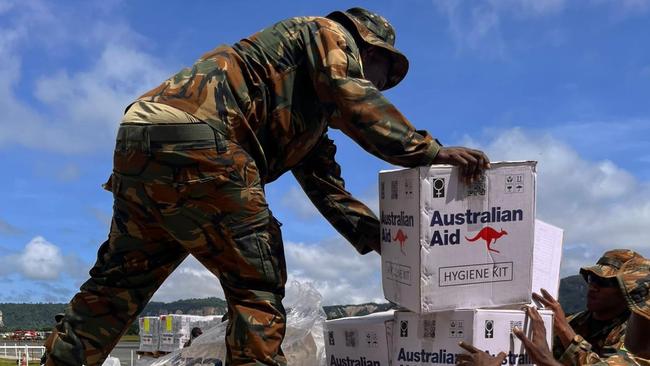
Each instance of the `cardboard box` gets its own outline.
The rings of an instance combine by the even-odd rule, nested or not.
[[[324,335],[326,355],[326,364],[337,366],[388,366],[392,357],[391,351],[393,344],[392,335],[394,311],[375,313],[370,315],[358,317],[350,317],[326,321],[324,328]]]
[[[533,363],[520,341],[511,331],[513,327],[517,326],[530,336],[530,320],[522,310],[493,310],[479,309],[477,310],[467,310],[449,311],[427,314],[417,314],[409,312],[396,312],[393,338],[394,342],[392,366],[443,365],[455,365],[457,354],[466,352],[457,345],[461,341],[472,344],[477,348],[495,355],[502,351],[508,354],[505,365],[527,365]],[[552,329],[552,311],[542,310],[541,314],[545,324],[547,342],[551,345]]]
[[[156,316],[147,316],[145,317],[141,317],[138,319],[139,327],[139,336],[140,340],[139,351],[146,352],[155,352],[159,350],[160,342],[160,318]]]
[[[536,162],[495,162],[479,182],[468,185],[459,180],[459,169],[451,166],[435,166],[380,172],[379,179],[382,250],[382,282],[385,298],[417,313],[424,313],[455,309],[468,309],[530,303],[532,290],[533,250],[535,219]]]
[[[183,348],[184,344],[190,339],[191,328],[203,320],[202,316],[187,315],[179,314],[160,315],[160,344],[159,351],[170,352]]]

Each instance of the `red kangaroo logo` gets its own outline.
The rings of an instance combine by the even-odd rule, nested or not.
[[[400,250],[404,255],[405,253],[404,248],[405,242],[408,238],[401,229],[399,229],[396,234],[395,238],[393,238],[393,241],[399,241],[400,249]]]
[[[500,233],[490,227],[483,227],[474,238],[464,238],[470,242],[474,242],[480,239],[485,240],[487,245],[487,249],[494,252],[501,253],[497,250],[491,248],[491,244],[501,237],[509,234],[505,230],[501,229]]]

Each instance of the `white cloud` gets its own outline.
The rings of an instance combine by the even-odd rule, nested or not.
[[[599,4],[607,4],[613,7],[616,12],[615,16],[620,17],[635,16],[642,15],[647,12],[650,8],[650,0],[594,0],[594,3]]]
[[[205,268],[200,262],[190,255],[167,279],[152,297],[152,301],[170,302],[180,299],[196,298],[215,297],[224,298],[223,291],[217,277]]]
[[[43,237],[37,236],[28,243],[19,258],[22,273],[29,278],[43,280],[50,280],[58,278],[65,265],[61,253],[61,249],[55,245],[47,241]]]
[[[124,108],[135,97],[164,80],[170,74],[161,64],[158,58],[146,53],[146,43],[141,36],[120,21],[119,17],[112,16],[111,24],[86,21],[72,10],[55,7],[43,2],[34,1],[14,6],[6,12],[21,21],[8,22],[0,28],[0,109],[4,112],[0,124],[0,145],[18,144],[33,148],[73,153],[112,146],[113,137]],[[28,90],[41,104],[37,110],[22,100],[17,91],[18,86],[24,89],[22,66],[22,54],[26,43],[32,47],[41,46],[40,51],[55,54],[79,52],[89,59],[74,69],[66,68],[44,70],[42,75],[32,75],[36,80],[34,90]],[[65,19],[81,23],[65,27],[57,26]],[[99,6],[99,11],[106,11],[105,7]]]
[[[493,0],[481,2],[464,2],[452,0],[433,0],[434,5],[448,18],[450,33],[460,52],[466,49],[473,51],[480,51],[483,55],[494,58],[506,58],[506,44],[502,33],[501,24],[507,19],[512,18],[522,20],[552,15],[562,12],[565,6],[565,0]]]
[[[56,75],[41,78],[37,83],[35,93],[37,98],[63,113],[68,114],[72,121],[80,127],[87,125],[103,128],[112,132],[115,127],[126,106],[143,88],[152,87],[161,82],[164,78],[155,58],[130,47],[119,44],[110,43],[103,45],[103,49],[90,70],[78,72],[70,76],[65,70],[60,70]]]
[[[112,215],[111,213],[99,208],[95,207],[89,207],[88,210],[93,217],[100,223],[105,226],[109,226],[111,223],[112,219]]]
[[[545,16],[557,14],[564,10],[566,4],[566,0],[489,0],[490,4],[502,12],[509,12],[521,17],[532,17]]]
[[[317,290],[323,295],[323,305],[336,304],[355,304],[373,301],[378,302],[385,302],[382,293],[381,284],[379,279],[380,269],[379,255],[372,253],[362,256],[342,238],[336,237],[312,244],[285,242],[285,253],[288,271],[288,283],[295,280],[312,283]],[[190,255],[164,283],[154,296],[152,300],[168,302],[183,298],[200,298],[213,296],[224,298],[223,291],[216,276],[203,267],[194,257]]]
[[[289,278],[303,282],[312,282],[322,295],[324,305],[335,304],[355,304],[372,301],[379,302],[385,302],[382,293],[380,279],[380,262],[378,254],[370,253],[362,256],[344,239],[340,237],[335,237],[313,244],[297,243],[289,242],[285,243],[285,249]]]
[[[590,151],[596,146],[603,146],[602,150],[610,154],[626,153],[634,155],[638,153],[647,151],[647,141],[645,137],[650,135],[650,120],[646,119],[627,119],[622,121],[613,121],[579,122],[570,121],[561,125],[549,129],[548,132],[554,136],[561,136],[563,140],[569,142],[574,149],[578,151]],[[589,134],[584,132],[589,130]]]
[[[13,8],[16,2],[16,1],[5,0],[1,0],[0,3],[0,15],[7,12]]]
[[[280,199],[280,204],[285,208],[301,219],[308,220],[322,217],[322,216],[301,188],[297,185],[292,185]],[[372,185],[362,194],[357,196],[353,194],[356,198],[367,206],[377,215],[379,211],[379,202],[376,185]]]
[[[17,274],[28,280],[56,281],[61,279],[63,274],[70,278],[79,279],[85,276],[88,269],[86,264],[75,254],[64,255],[59,247],[40,236],[36,236],[29,242],[25,246],[20,252],[7,254],[0,257],[0,276],[5,276]]]
[[[499,26],[500,18],[498,12],[487,3],[478,3],[481,4],[468,10],[461,2],[449,0],[439,0],[434,2],[440,11],[445,14],[449,22],[449,30],[458,50],[463,51],[467,49],[474,51],[479,51],[490,57],[497,58],[503,58],[505,53],[505,43],[501,35]]]
[[[46,280],[57,279],[65,266],[64,260],[61,251],[58,247],[39,236],[32,239],[26,246],[23,252],[17,258],[22,272],[27,278]]]
[[[280,200],[282,206],[290,210],[300,218],[303,219],[308,219],[320,216],[320,214],[304,192],[299,186],[293,185]]]
[[[644,12],[650,9],[650,0],[622,0],[623,6],[625,8],[631,11],[640,11]]]
[[[468,140],[467,143],[485,149],[492,161],[503,160],[538,160],[538,181],[537,210],[539,218],[565,229],[565,243],[564,274],[574,274],[578,266],[589,264],[607,250],[615,248],[628,248],[636,250],[647,256],[650,252],[645,233],[650,222],[650,182],[639,180],[630,172],[607,160],[593,161],[583,158],[570,146],[549,134],[535,135],[529,134],[519,129],[511,129],[503,132],[489,143],[483,145]],[[583,245],[584,250],[572,251],[575,245]]]
[[[448,18],[450,33],[459,51],[468,50],[478,52],[483,56],[493,58],[507,58],[507,46],[504,35],[509,29],[503,26],[510,21],[530,21],[538,18],[554,16],[560,14],[570,5],[577,6],[565,0],[495,0],[479,1],[433,0],[434,6]],[[594,5],[609,5],[611,16],[618,20],[645,14],[650,8],[650,0],[591,0]],[[540,35],[539,40],[546,42],[553,46],[563,45],[566,41],[566,36],[559,28]]]
[[[60,181],[64,182],[68,182],[76,180],[80,177],[80,172],[79,167],[73,164],[68,164],[61,169],[56,172],[56,178]]]

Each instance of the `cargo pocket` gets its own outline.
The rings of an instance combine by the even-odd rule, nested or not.
[[[274,270],[277,276],[277,284],[281,288],[283,288],[287,280],[286,263],[281,230],[282,224],[273,216],[271,216],[271,221],[269,225],[270,240],[267,242],[269,249]]]
[[[281,237],[279,243],[276,242],[279,232],[279,226],[274,218],[269,217],[267,225],[258,228],[248,227],[230,228],[234,231],[232,239],[236,246],[237,251],[245,265],[240,267],[238,274],[231,274],[241,282],[240,286],[245,288],[258,287],[262,290],[269,290],[274,291],[284,285],[286,275],[283,270],[284,256],[282,249]]]

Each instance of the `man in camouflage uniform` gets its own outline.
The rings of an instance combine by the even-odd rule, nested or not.
[[[650,260],[643,258],[637,257],[624,264],[616,278],[622,291],[626,304],[631,314],[627,323],[626,332],[623,338],[622,344],[614,355],[605,358],[592,351],[591,344],[581,338],[576,338],[572,341],[574,347],[580,348],[581,352],[574,353],[575,357],[564,359],[562,363],[555,360],[546,343],[546,336],[543,322],[537,310],[531,307],[527,307],[527,313],[531,317],[532,339],[528,339],[522,331],[518,329],[513,331],[522,341],[526,350],[537,365],[542,366],[559,366],[563,364],[569,366],[624,366],[628,365],[645,366],[650,366],[650,337],[647,332],[650,327]]]
[[[565,318],[564,313],[558,302],[547,293],[543,293],[543,297],[536,294],[533,296],[547,307],[554,309],[554,332],[556,336],[553,346],[553,351],[555,358],[561,360],[566,357],[571,358],[578,357],[574,354],[581,351],[572,346],[575,337],[580,337],[592,345],[591,350],[601,357],[607,357],[616,353],[617,349],[622,345],[622,336],[625,331],[626,322],[630,314],[625,300],[616,280],[616,276],[624,264],[631,259],[641,257],[637,252],[624,249],[609,250],[602,256],[594,266],[581,268],[580,273],[588,284],[586,310]]]
[[[100,365],[161,284],[190,253],[219,278],[228,303],[227,364],[286,365],[281,348],[286,319],[282,304],[286,274],[280,226],[268,209],[263,187],[290,170],[318,209],[361,254],[380,249],[379,222],[370,209],[346,192],[335,157],[336,147],[327,135],[327,128],[340,129],[369,152],[390,163],[409,167],[437,163],[460,165],[464,178],[475,179],[490,163],[481,151],[464,148],[443,147],[425,131],[418,130],[379,92],[400,83],[408,68],[407,58],[394,48],[395,31],[384,18],[359,7],[323,17],[301,17],[284,20],[231,46],[220,46],[202,56],[191,68],[184,69],[135,101],[127,110],[117,136],[113,174],[105,187],[114,194],[114,213],[108,240],[101,245],[90,279],[82,285],[46,343],[49,365]]]

